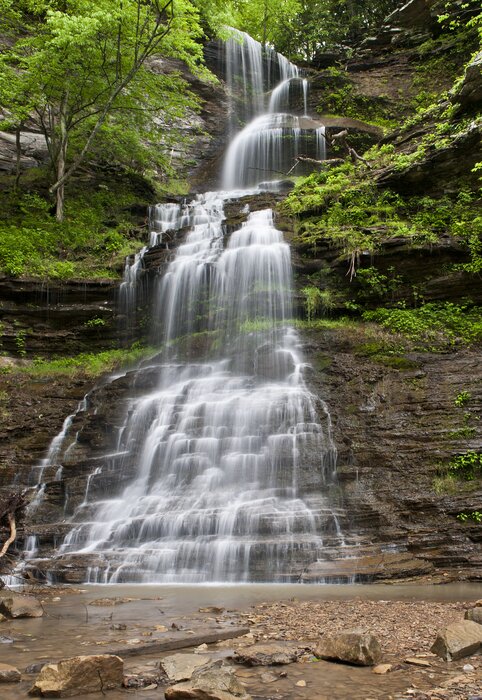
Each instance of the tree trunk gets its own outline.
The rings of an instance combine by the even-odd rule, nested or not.
[[[60,109],[59,125],[60,129],[60,140],[57,161],[57,181],[61,183],[56,191],[56,217],[58,221],[63,221],[64,215],[64,193],[65,187],[64,180],[64,176],[66,168],[66,161],[68,137],[67,133],[66,118],[67,95],[65,95],[62,101]]]
[[[20,167],[21,159],[21,137],[20,126],[18,126],[15,133],[16,139],[16,174],[14,186],[14,191],[17,192],[19,187],[19,183],[21,174],[21,165]]]

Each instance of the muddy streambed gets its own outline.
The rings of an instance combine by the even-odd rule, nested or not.
[[[388,610],[395,620],[393,632],[385,645],[388,652],[383,660],[398,666],[395,671],[381,676],[375,675],[370,668],[360,668],[320,661],[293,664],[271,668],[236,666],[236,673],[253,698],[297,700],[328,700],[403,698],[409,687],[427,689],[461,673],[466,660],[448,664],[428,655],[430,665],[421,668],[403,663],[409,647],[414,653],[426,650],[432,638],[396,650],[397,615],[403,632],[417,625],[426,617],[433,622],[463,618],[463,602],[470,603],[482,596],[481,585],[460,583],[440,586],[418,585],[212,585],[208,586],[196,585],[115,585],[28,589],[43,602],[45,615],[41,618],[0,622],[0,661],[14,665],[22,671],[22,683],[4,685],[1,689],[1,700],[15,700],[26,696],[36,674],[23,673],[30,666],[70,656],[116,652],[124,659],[126,673],[154,674],[160,658],[176,651],[161,651],[163,642],[173,640],[188,652],[210,635],[225,637],[224,641],[209,644],[204,653],[212,658],[228,658],[237,648],[261,641],[300,639],[300,630],[314,640],[322,630],[330,629],[330,619],[350,623],[347,611],[360,610],[369,619]],[[130,696],[163,699],[162,685],[151,689],[132,689],[108,691],[108,699],[117,700]],[[318,616],[326,601],[331,616],[321,622]],[[476,675],[482,668],[482,656],[470,661],[475,667]],[[250,634],[227,640],[231,633],[241,634],[245,630]],[[103,694],[88,694],[91,700],[105,698]],[[420,636],[430,636],[433,630],[423,628]],[[461,698],[472,696],[452,694],[446,697]],[[417,615],[410,615],[411,603]],[[290,613],[283,618],[285,609]]]

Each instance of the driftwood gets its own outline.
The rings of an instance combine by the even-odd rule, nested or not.
[[[331,137],[331,142],[325,135],[325,139],[330,145],[339,144],[346,149],[348,154],[350,158],[354,163],[358,161],[362,162],[369,170],[372,167],[368,161],[358,154],[354,148],[349,144],[347,140],[348,134],[348,130],[345,129],[335,134]]]
[[[17,525],[24,517],[26,505],[26,497],[25,492],[15,492],[0,496],[0,530],[1,536],[5,538],[2,546],[0,550],[0,558],[5,557],[11,544],[15,541],[17,533]]]

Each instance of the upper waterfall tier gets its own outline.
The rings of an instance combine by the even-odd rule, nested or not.
[[[231,98],[231,137],[225,156],[222,175],[222,187],[226,190],[253,186],[261,182],[283,178],[296,166],[298,156],[307,156],[320,160],[325,158],[326,150],[323,127],[313,126],[308,118],[308,103],[309,85],[308,80],[300,76],[299,69],[282,55],[252,39],[249,35],[232,30],[234,34],[225,43],[225,75],[229,94]],[[240,94],[245,111],[240,116],[237,112]],[[240,132],[235,132],[245,119],[248,123]],[[298,102],[296,110],[292,103],[293,99]]]

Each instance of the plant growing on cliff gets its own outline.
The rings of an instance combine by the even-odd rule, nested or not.
[[[454,477],[468,481],[472,481],[482,475],[482,453],[472,450],[458,455],[449,462],[448,473]]]
[[[106,131],[113,147],[128,136],[129,144],[155,128],[153,117],[157,116],[158,130],[171,118],[193,102],[180,77],[147,70],[148,61],[157,52],[183,59],[195,71],[202,59],[201,46],[197,41],[202,35],[197,12],[187,0],[138,0],[71,0],[61,5],[53,0],[11,0],[9,7],[14,8],[27,31],[20,32],[0,64],[0,98],[10,114],[11,124],[17,124],[27,113],[45,137],[51,163],[51,193],[56,195],[56,218],[62,221],[64,214],[64,187],[90,154],[98,141]]]

